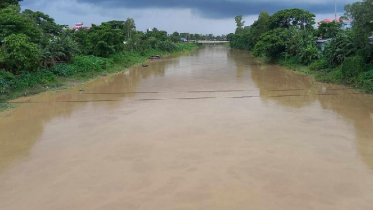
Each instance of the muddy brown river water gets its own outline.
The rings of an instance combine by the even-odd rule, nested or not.
[[[193,52],[148,62],[149,68],[134,67],[125,73],[120,73],[65,90],[48,92],[15,100],[20,105],[15,109],[0,113],[0,210],[56,210],[60,209],[161,210],[267,210],[350,209],[373,210],[373,96],[360,93],[346,87],[315,82],[312,78],[298,74],[278,66],[261,64],[244,51],[233,50],[222,46],[207,46]]]

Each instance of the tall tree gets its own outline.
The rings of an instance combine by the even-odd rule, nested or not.
[[[243,21],[243,19],[242,15],[239,15],[235,17],[236,26],[237,26],[236,30],[236,34],[239,34],[243,32],[243,28],[245,23],[245,21]]]
[[[312,28],[315,23],[315,15],[307,11],[301,9],[295,8],[293,9],[289,9],[281,10],[273,14],[269,19],[269,27],[272,31],[272,29],[281,28],[289,28],[292,26],[294,26],[302,29],[307,28]]]
[[[134,21],[135,20],[131,18],[127,18],[127,19],[124,23],[124,29],[128,40],[129,39],[132,37],[132,35],[136,30],[136,26]]]
[[[352,19],[352,25],[356,32],[356,37],[357,45],[361,48],[365,48],[369,46],[371,46],[367,43],[369,42],[368,37],[373,35],[373,0],[364,0],[361,2],[356,2],[352,4],[349,4],[345,6],[346,13],[345,14],[348,18]]]
[[[30,39],[30,41],[35,43],[39,43],[41,36],[42,31],[41,30],[33,21],[28,18],[21,15],[16,11],[12,9],[1,9],[0,12],[0,40],[2,40],[6,37],[12,34],[23,34],[27,35]]]

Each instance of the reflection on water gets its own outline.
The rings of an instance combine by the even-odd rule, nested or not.
[[[298,74],[275,65],[262,64],[245,51],[233,50],[223,46],[206,46],[193,52],[148,62],[149,68],[133,67],[127,72],[99,78],[84,85],[65,90],[49,92],[16,100],[21,105],[17,108],[0,114],[0,209],[196,209],[373,209],[373,96],[360,94],[346,87],[315,82],[312,78]]]
[[[128,71],[111,76],[100,78],[81,86],[67,90],[55,92],[49,92],[34,96],[25,98],[21,98],[15,101],[28,104],[22,105],[15,110],[11,110],[0,115],[0,128],[3,130],[0,133],[0,172],[20,158],[28,156],[32,148],[43,132],[44,126],[55,118],[66,118],[70,117],[73,111],[82,110],[88,106],[98,107],[104,105],[101,103],[79,103],[79,101],[103,101],[107,100],[110,106],[104,107],[108,109],[115,109],[116,105],[125,97],[130,98],[136,95],[137,88],[143,79],[147,79],[153,77],[161,77],[165,75],[166,68],[171,65],[178,65],[178,59],[170,58],[159,61],[153,61],[149,68],[137,67],[133,67]],[[122,94],[109,94],[111,93],[124,93]],[[84,92],[78,90],[83,88]]]
[[[269,101],[273,101],[283,106],[293,108],[303,108],[315,102],[320,103],[323,109],[332,110],[345,119],[349,121],[354,125],[356,136],[357,146],[357,150],[366,164],[373,170],[373,121],[369,118],[373,112],[373,99],[372,95],[360,94],[346,87],[315,82],[313,78],[297,74],[282,67],[278,66],[263,64],[255,61],[248,52],[233,50],[229,50],[227,54],[236,62],[237,70],[237,76],[240,77],[246,71],[250,72],[253,81],[259,89],[261,98],[264,102]]]

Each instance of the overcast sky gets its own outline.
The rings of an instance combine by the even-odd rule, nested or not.
[[[239,14],[243,15],[247,25],[251,25],[256,20],[259,13],[264,10],[272,14],[279,10],[289,8],[300,8],[308,10],[316,14],[316,21],[334,17],[334,0],[25,0],[21,3],[22,9],[30,9],[36,11],[42,11],[55,19],[57,23],[72,26],[77,22],[83,22],[85,26],[111,20],[124,20],[130,17],[134,19],[138,30],[144,31],[145,29],[155,27],[161,30],[165,30],[169,33],[176,31],[180,32],[199,33],[207,34],[212,33],[216,35],[227,34],[235,31],[235,27],[234,17]],[[344,5],[357,1],[355,0],[337,0],[337,13],[340,17],[344,12]]]

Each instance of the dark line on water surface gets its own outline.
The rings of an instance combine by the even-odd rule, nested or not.
[[[252,90],[199,90],[183,91],[179,91],[171,92],[173,91],[167,92],[128,92],[110,93],[111,92],[105,93],[82,93],[80,94],[87,95],[116,95],[135,94],[153,94],[172,93],[214,93],[223,92],[221,93],[228,92],[236,92],[255,91],[293,91],[312,90],[312,88],[308,89],[282,89],[262,90],[258,90],[260,89]],[[345,90],[354,89],[352,88],[339,88],[341,89],[335,88],[337,89],[326,89],[326,91],[331,90]]]
[[[159,99],[155,98],[141,99],[134,99],[132,100],[139,101],[151,101],[172,100],[196,100],[207,99],[230,98],[234,99],[253,98],[272,98],[293,97],[299,97],[320,96],[341,96],[347,94],[360,95],[364,95],[367,93],[346,93],[344,94],[321,94],[301,95],[274,95],[270,96],[250,95],[244,96],[224,97],[198,97],[178,98],[171,98]],[[28,104],[49,103],[78,103],[99,102],[116,102],[123,101],[123,99],[117,100],[112,100],[108,99],[110,100],[84,100],[80,101],[76,100],[72,101],[52,101],[48,102],[36,101],[14,102],[0,102],[3,104]]]

